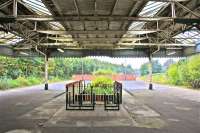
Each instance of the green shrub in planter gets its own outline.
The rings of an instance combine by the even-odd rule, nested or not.
[[[106,69],[100,69],[92,73],[95,75],[111,75],[116,73],[111,70],[106,70],[108,69],[104,70]]]
[[[100,77],[96,77],[91,83],[92,88],[93,86],[93,91],[97,94],[104,94],[104,93],[108,94],[112,94],[113,90],[113,80],[110,78],[106,76],[98,76]]]
[[[111,78],[104,76],[99,76],[95,78],[91,83],[92,86],[97,87],[106,85],[107,86],[112,86],[113,84],[113,80]]]

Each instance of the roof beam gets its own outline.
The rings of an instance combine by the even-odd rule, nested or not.
[[[190,1],[188,0],[142,0],[144,1],[148,1],[146,2],[150,1],[163,2],[179,2]],[[132,0],[135,1],[140,1],[138,0]]]
[[[2,9],[8,6],[13,3],[13,0],[9,0],[4,3],[0,5],[0,9]]]
[[[88,43],[86,44],[81,44],[84,46],[99,46],[97,47],[106,46],[115,46],[128,47],[143,46],[153,46],[168,47],[194,47],[197,45],[195,44],[190,43],[192,44],[173,43],[118,43],[117,45],[110,43]],[[75,43],[41,43],[38,45],[45,46],[74,46],[74,47],[78,45]]]
[[[175,19],[171,17],[143,17],[121,16],[63,16],[55,17],[51,15],[17,15],[19,16],[15,19],[18,21],[50,21],[143,21],[147,22],[156,21],[172,21]],[[0,19],[12,18],[12,16],[1,16]],[[180,17],[179,19],[181,19]]]
[[[127,38],[68,38],[60,37],[58,38],[54,37],[50,37],[48,38],[52,40],[63,41],[119,41],[117,40],[124,41],[134,41],[148,39],[143,37],[139,38],[129,38],[131,37]]]
[[[175,43],[125,43],[127,44],[123,43],[119,43],[118,45],[127,46],[162,46],[160,47],[164,46],[165,47],[170,46],[171,48],[171,46],[186,47],[194,47],[197,45],[195,44],[191,44],[193,43],[189,44]]]
[[[138,57],[140,58],[144,57],[148,58],[148,53],[144,51],[148,51],[149,49],[150,48],[145,48],[143,49],[139,48],[129,49],[119,48],[95,49],[86,48],[82,49],[74,48],[64,49],[64,53],[58,52],[60,51],[55,50],[55,48],[52,48],[52,52],[50,48],[49,50],[51,51],[49,57],[77,57],[94,56],[102,56],[119,57],[130,57],[134,58]],[[186,56],[182,49],[178,50],[176,50],[176,53],[172,55],[168,55],[169,52],[172,52],[163,48],[157,53],[152,56],[155,57],[159,57],[163,58],[170,57],[184,57]],[[23,52],[27,52],[29,53],[29,57],[36,57],[41,56],[37,54],[32,52],[31,54],[28,50],[24,50]],[[23,55],[19,54],[21,50],[19,51],[17,50],[12,54],[16,57],[25,57],[25,55]]]
[[[73,0],[74,4],[75,7],[77,12],[78,16],[80,16],[80,11],[78,7],[77,0]]]
[[[36,30],[36,32],[47,34],[55,35],[76,34],[126,34],[124,33],[129,34],[133,34],[138,35],[143,34],[147,34],[162,31],[160,30],[151,29],[147,30],[143,29],[144,30],[128,30],[130,31],[122,30],[86,30],[88,31],[84,30],[70,30],[72,31],[59,30],[55,31],[57,30]]]
[[[18,17],[17,18],[13,18],[13,16],[0,16],[0,20],[3,20],[8,19],[13,22],[14,21],[32,21],[49,22],[65,21],[69,22],[80,21],[128,21],[149,22],[156,22],[161,21],[165,22],[182,21],[191,21],[191,20],[197,22],[199,22],[199,19],[197,18],[185,18],[178,17],[174,18],[170,17],[145,17],[139,16],[141,17],[123,16],[64,16],[54,17],[51,15],[18,15]]]
[[[111,40],[113,40],[117,39],[116,40],[120,39],[125,40],[130,40],[128,39],[133,40],[142,40],[147,39],[154,38],[156,37],[142,37],[138,38],[130,37],[125,37],[119,38],[119,37],[117,38],[109,37],[109,36],[105,38],[103,37],[98,37],[100,38],[92,37],[86,38],[76,37],[70,38],[72,37],[48,37],[48,39],[62,41],[75,40],[73,39],[82,41],[93,40],[109,40],[107,41]],[[172,38],[170,39],[199,39],[200,41],[200,37],[174,37]],[[1,41],[13,39],[21,39],[18,37],[8,37],[10,38],[6,37],[1,37],[0,40]],[[41,36],[40,38],[42,38]]]
[[[112,8],[110,15],[111,16],[112,16],[116,7],[116,5],[117,5],[119,0],[115,0],[114,5]]]

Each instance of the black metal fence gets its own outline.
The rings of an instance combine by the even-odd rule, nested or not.
[[[112,94],[108,94],[104,93],[105,94],[100,94],[96,95],[93,89],[95,89],[95,87],[88,84],[86,85],[84,81],[76,81],[66,85],[66,110],[93,110],[95,109],[96,101],[103,103],[104,103],[104,109],[107,110],[118,110],[120,109],[120,105],[122,102],[122,84],[116,81],[114,83],[112,87],[113,91]],[[107,88],[109,87],[105,85],[104,85],[100,87]]]

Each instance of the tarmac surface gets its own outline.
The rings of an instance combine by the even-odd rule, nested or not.
[[[50,84],[49,89],[50,90],[44,91],[44,86],[42,85],[4,91],[0,91],[0,133],[67,133],[65,132],[74,133],[129,133],[133,132],[140,133],[200,133],[200,91],[186,89],[161,85],[154,85],[154,90],[152,91],[148,90],[148,84],[142,81],[129,81],[123,82],[123,103],[120,107],[120,111],[104,111],[103,105],[98,105],[95,107],[95,111],[65,111],[65,101],[64,88],[66,83],[71,81],[57,83]]]

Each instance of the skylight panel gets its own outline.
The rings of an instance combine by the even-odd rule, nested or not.
[[[151,17],[155,16],[158,11],[163,7],[169,4],[170,3],[165,2],[161,2],[149,1],[143,9],[139,14],[139,16],[147,17]]]
[[[22,0],[22,2],[32,10],[34,11],[39,15],[52,15],[46,7],[41,0]],[[52,29],[57,30],[64,29],[64,27],[58,22],[49,22],[49,26],[50,25]]]
[[[13,39],[7,42],[7,44],[11,44],[12,45],[17,43],[23,40],[22,38],[15,38],[17,39]]]
[[[143,27],[145,23],[143,22],[133,22],[135,23],[131,23],[130,27],[129,25],[129,30],[137,29],[136,30],[142,29],[142,27]]]
[[[139,14],[139,16],[146,17],[151,17],[155,16],[158,11],[162,8],[168,4],[170,3],[165,2],[161,2],[149,1]],[[134,22],[130,25],[129,30],[134,29],[142,29],[142,28],[145,24],[147,22]]]
[[[52,15],[48,9],[46,7],[41,0],[22,0],[23,3],[29,8],[34,11],[39,15]],[[58,22],[50,22],[48,23],[53,30],[60,30],[65,28]]]
[[[170,3],[166,2],[161,2],[149,1],[139,14],[139,16],[144,17],[152,17],[156,15],[159,11],[160,10],[164,7],[168,5]],[[132,22],[128,29],[129,30],[141,30],[144,26],[146,22]],[[130,31],[129,33],[131,33]]]
[[[24,40],[22,38],[15,35],[9,32],[8,33],[2,32],[0,32],[0,39],[4,41],[2,42],[5,42],[7,44],[14,44],[18,42]]]
[[[52,29],[56,30],[60,30],[60,29],[64,30],[64,27],[58,22],[49,22],[49,23],[52,28]]]
[[[41,15],[51,15],[51,13],[49,11],[42,2],[41,0],[22,0],[23,3],[38,14]]]
[[[200,40],[200,32],[196,30],[198,29],[194,28],[190,30],[179,34],[174,37],[174,38],[178,38],[180,39],[175,39],[178,41],[182,43],[188,43],[188,42],[197,44]]]

